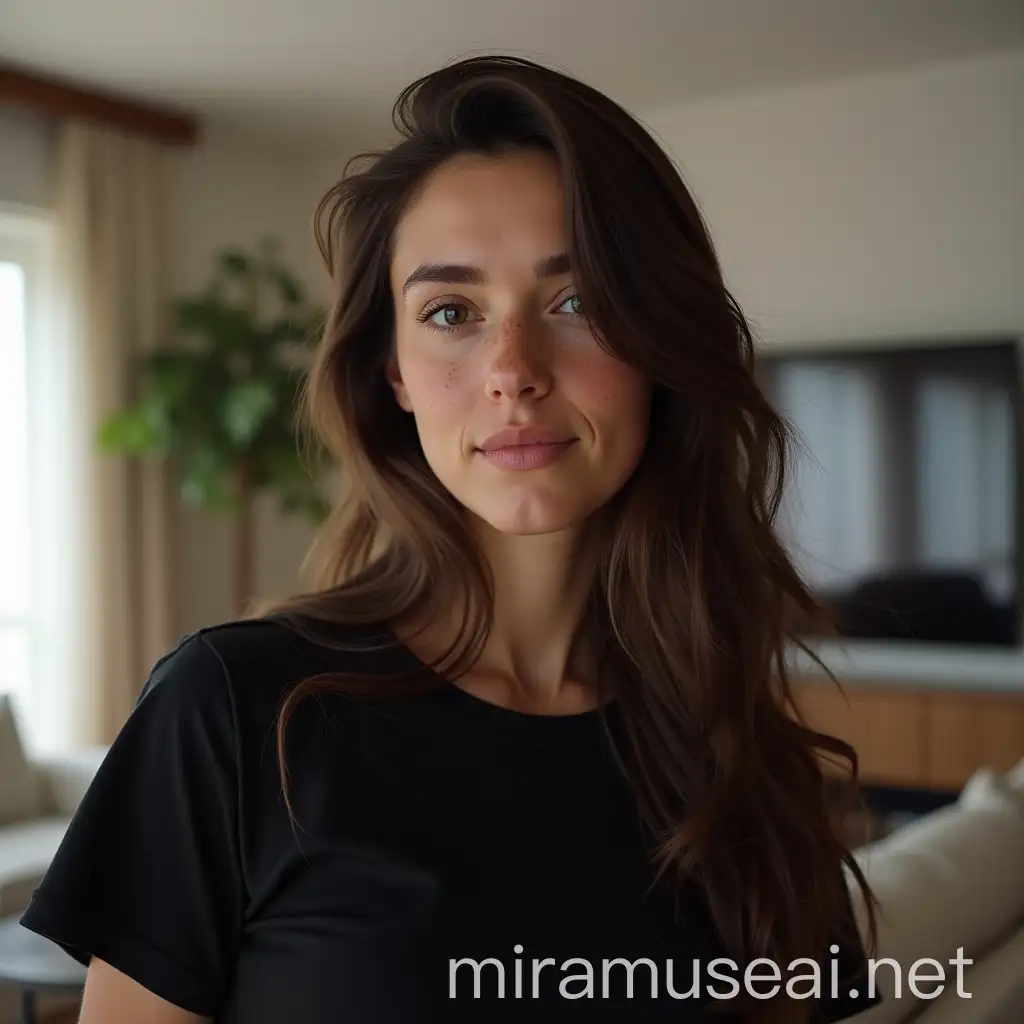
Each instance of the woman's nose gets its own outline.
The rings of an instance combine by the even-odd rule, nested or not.
[[[522,316],[514,316],[502,321],[498,329],[486,382],[487,394],[494,402],[509,401],[538,400],[551,390],[551,378],[547,341],[543,336],[543,328],[530,322]]]

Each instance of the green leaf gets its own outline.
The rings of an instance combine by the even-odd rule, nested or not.
[[[182,473],[182,496],[188,504],[199,507],[204,507],[213,511],[230,511],[235,508],[236,502],[230,468],[215,452],[209,449],[195,451],[185,460]]]
[[[230,438],[241,447],[249,445],[258,433],[277,404],[277,394],[270,380],[253,378],[235,385],[225,394],[222,407],[223,422]]]
[[[212,294],[202,296],[176,299],[172,303],[172,314],[177,331],[184,333],[193,333],[213,335],[220,324],[223,306],[219,297]]]
[[[235,276],[245,276],[250,272],[251,264],[249,257],[239,250],[231,249],[221,253],[219,261],[222,269],[226,272]]]
[[[198,336],[207,340],[209,350],[244,350],[250,346],[253,335],[258,331],[250,309],[244,306],[235,307],[218,297],[208,295],[200,297],[176,300],[172,308],[176,330],[181,335]]]
[[[175,409],[188,400],[197,385],[197,378],[203,371],[205,359],[198,354],[187,352],[160,352],[149,357],[144,363],[148,376],[148,385],[151,392],[160,398],[166,408]]]
[[[122,410],[107,418],[98,429],[96,438],[99,448],[108,453],[120,453],[132,456],[148,454],[156,445],[157,434],[144,406],[137,406]]]
[[[271,489],[294,510],[315,517],[322,514],[325,506],[317,483],[326,460],[304,444],[305,439],[296,414],[309,352],[321,339],[327,312],[310,305],[302,282],[278,261],[278,244],[274,238],[263,238],[250,255],[239,248],[228,248],[215,255],[210,283],[196,293],[176,298],[168,306],[170,334],[166,346],[139,362],[133,390],[138,400],[109,418],[96,433],[97,446],[106,451],[143,456],[174,457],[181,472],[183,498],[191,504],[228,512],[236,507],[235,489],[243,459],[249,480],[256,489]]]
[[[293,276],[285,270],[277,269],[274,274],[285,305],[292,308],[300,306],[304,300],[304,291]]]

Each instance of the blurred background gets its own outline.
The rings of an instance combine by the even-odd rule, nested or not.
[[[855,744],[871,802],[867,814],[843,822],[863,842],[956,801],[977,771],[1008,772],[1024,755],[1024,635],[1022,624],[1021,335],[1024,330],[1024,4],[1015,0],[524,0],[511,4],[458,0],[295,0],[180,0],[177,4],[4,0],[0,12],[0,689],[0,826],[31,816],[1,750],[18,745],[26,764],[91,757],[113,739],[153,661],[186,632],[233,617],[251,600],[283,595],[305,585],[301,563],[332,486],[312,450],[301,450],[289,422],[298,376],[331,293],[310,230],[316,203],[353,154],[391,141],[390,104],[412,78],[469,53],[503,51],[557,65],[605,91],[641,118],[674,159],[704,212],[733,292],[759,337],[762,384],[804,439],[782,518],[788,544],[840,624],[840,638],[808,638],[847,691],[840,696],[810,659],[795,655],[798,702],[811,721]]]

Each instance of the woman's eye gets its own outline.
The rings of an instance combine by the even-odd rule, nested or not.
[[[437,327],[457,327],[469,322],[471,312],[465,307],[460,305],[448,304],[434,310],[428,317],[428,321]]]
[[[558,307],[558,311],[567,313],[573,315],[583,315],[582,302],[578,296],[574,295],[568,298]]]

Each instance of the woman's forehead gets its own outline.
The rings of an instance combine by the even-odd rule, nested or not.
[[[509,263],[532,267],[537,261],[564,251],[565,242],[562,188],[554,159],[538,153],[518,153],[499,157],[463,156],[448,162],[430,176],[404,214],[396,229],[393,257],[394,276],[402,278],[423,262],[497,267]]]

